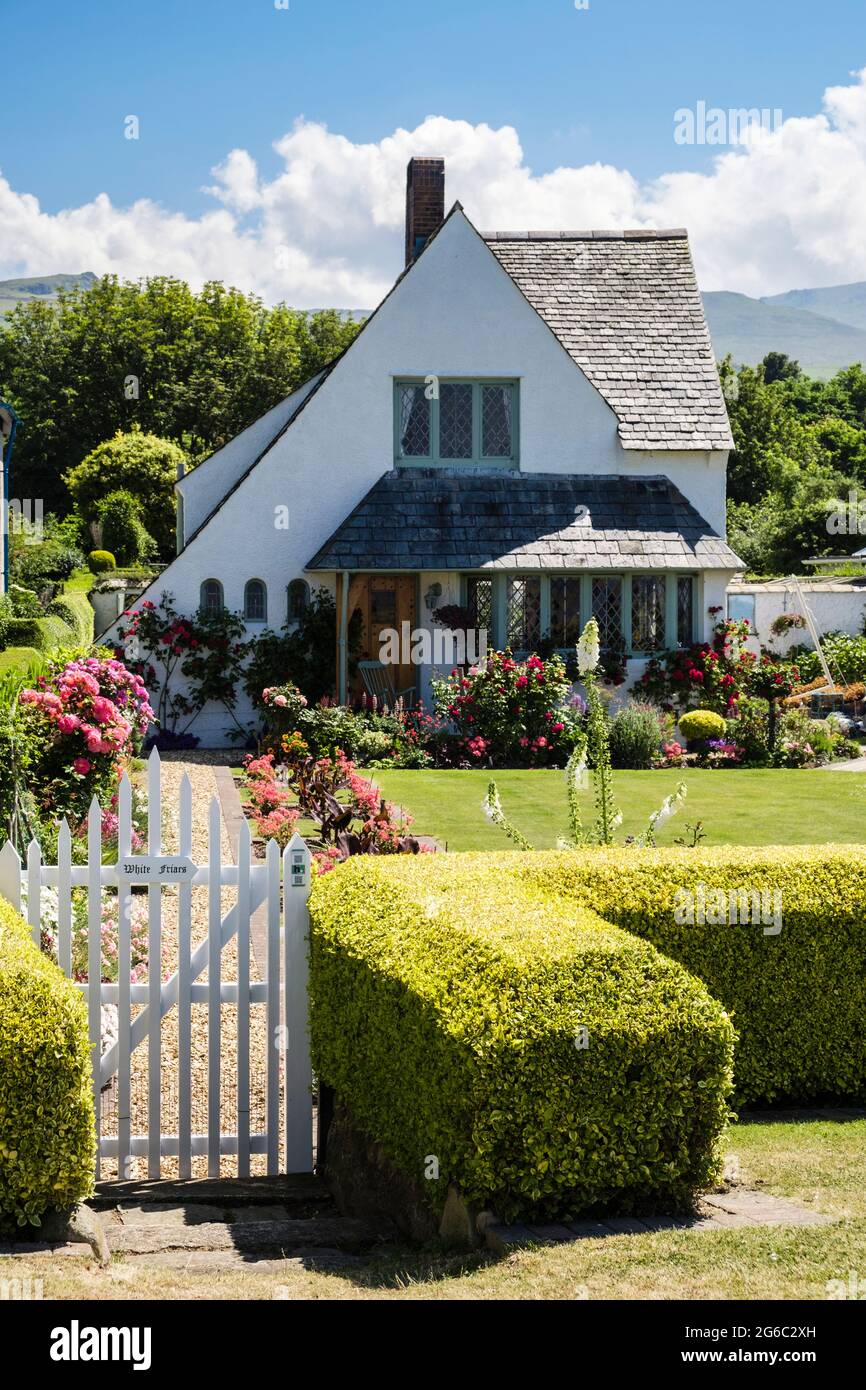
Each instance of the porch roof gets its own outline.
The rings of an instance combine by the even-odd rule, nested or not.
[[[584,475],[403,468],[385,473],[305,567],[309,570],[623,570],[743,570],[743,563],[665,476]]]

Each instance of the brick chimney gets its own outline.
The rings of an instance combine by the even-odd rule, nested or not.
[[[432,234],[438,229],[444,219],[445,162],[443,158],[412,158],[407,167],[406,226],[406,266],[415,260]]]

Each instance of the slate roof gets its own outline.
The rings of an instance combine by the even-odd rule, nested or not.
[[[534,570],[658,570],[743,569],[742,562],[674,486],[664,476],[580,475],[451,469],[402,468],[385,473],[305,567],[309,570],[481,570],[485,569]]]
[[[733,440],[685,230],[664,231],[576,232],[502,232],[481,234],[493,254],[618,417],[620,439],[625,449],[706,451],[732,449]]]

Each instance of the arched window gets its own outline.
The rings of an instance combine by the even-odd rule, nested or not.
[[[200,606],[203,613],[210,617],[218,616],[224,609],[224,596],[222,583],[215,579],[207,579],[202,583],[200,593]]]
[[[252,579],[247,582],[245,589],[245,598],[244,611],[245,619],[250,622],[265,622],[267,618],[267,591],[264,582],[258,579]]]
[[[309,584],[302,579],[294,579],[288,586],[288,622],[300,622],[309,604],[310,596]]]

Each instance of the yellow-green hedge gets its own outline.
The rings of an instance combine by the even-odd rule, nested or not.
[[[499,864],[500,855],[357,858],[316,881],[311,899],[311,1034],[315,1071],[346,1103],[356,1123],[440,1206],[449,1182],[456,1182],[470,1202],[494,1207],[502,1215],[575,1215],[605,1204],[622,1210],[681,1203],[712,1179],[731,1081],[733,1028],[724,1011],[699,981],[647,944]]]
[[[81,996],[56,966],[29,940],[29,927],[0,899],[0,1228],[8,1229],[38,1223],[48,1209],[70,1207],[90,1195],[93,1190],[95,1139],[90,1059],[86,1011]]]
[[[565,893],[650,943],[700,978],[730,1014],[739,1037],[735,1060],[736,1101],[813,1100],[829,1097],[866,1098],[866,865],[862,846],[785,847],[637,850],[633,848],[496,856],[502,873]],[[774,923],[726,925],[676,923],[677,890],[695,891],[700,883],[708,891],[781,893],[781,932]],[[773,898],[765,900],[772,916]]]

